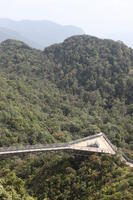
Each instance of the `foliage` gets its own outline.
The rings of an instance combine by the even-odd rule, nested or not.
[[[133,187],[133,170],[131,170],[122,163],[120,162],[119,158],[104,155],[90,154],[85,157],[80,152],[80,155],[70,156],[66,154],[59,154],[57,155],[48,153],[47,155],[41,155],[28,158],[16,167],[17,175],[25,180],[27,188],[30,188],[29,192],[32,196],[36,197],[40,200],[46,199],[55,200],[86,200],[84,199],[91,200],[113,200],[126,200],[124,199],[133,200],[133,195],[132,191]]]

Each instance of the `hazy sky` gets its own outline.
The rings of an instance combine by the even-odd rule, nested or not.
[[[110,38],[126,40],[128,43],[128,39],[133,33],[133,0],[0,0],[0,18],[9,18],[17,20],[24,19],[46,19],[51,20],[57,22],[61,24],[69,24],[78,26],[84,29],[86,33],[97,36],[106,38],[110,37]]]

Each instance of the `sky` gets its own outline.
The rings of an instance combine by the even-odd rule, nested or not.
[[[65,25],[73,25],[81,27],[87,34],[97,36],[103,38],[111,38],[117,40],[121,40],[127,43],[128,45],[133,46],[132,33],[133,35],[133,0],[0,0],[0,18],[8,18],[16,20],[26,19],[41,20],[49,20]]]

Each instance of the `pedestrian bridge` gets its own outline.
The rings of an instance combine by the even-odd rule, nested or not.
[[[15,147],[14,146],[8,147],[0,148],[0,155],[14,154],[23,153],[37,152],[50,151],[70,150],[75,150],[92,152],[105,153],[111,154],[115,154],[117,149],[107,138],[103,133],[100,133],[95,135],[87,137],[77,140],[67,143],[46,144],[44,145],[41,144],[37,145],[31,145]]]
[[[108,139],[104,133],[100,133],[90,136],[77,140],[67,143],[62,143],[43,145],[42,144],[38,145],[31,145],[15,147],[13,146],[0,148],[0,156],[12,154],[28,153],[39,152],[58,151],[64,150],[65,151],[74,151],[91,152],[102,153],[114,155],[117,154],[117,147],[114,146]],[[131,166],[132,168],[133,166],[133,161],[129,159],[123,154],[122,155],[121,160],[125,162],[126,164]]]

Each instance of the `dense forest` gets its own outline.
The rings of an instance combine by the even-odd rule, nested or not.
[[[13,40],[6,40],[0,44],[0,147],[14,145],[65,142],[97,133],[101,131],[106,134],[113,144],[122,149],[129,157],[133,158],[133,54],[133,50],[125,45],[121,42],[115,42],[111,40],[103,40],[90,36],[84,35],[82,36],[76,36],[66,39],[63,43],[50,46],[42,51],[31,48],[22,42]],[[63,153],[57,154],[53,153],[15,156],[6,158],[1,158],[0,165],[0,199],[24,199],[28,200],[32,199],[47,200],[108,200],[133,199],[133,171],[122,163],[118,157],[112,157],[105,155],[90,154],[85,157]]]

